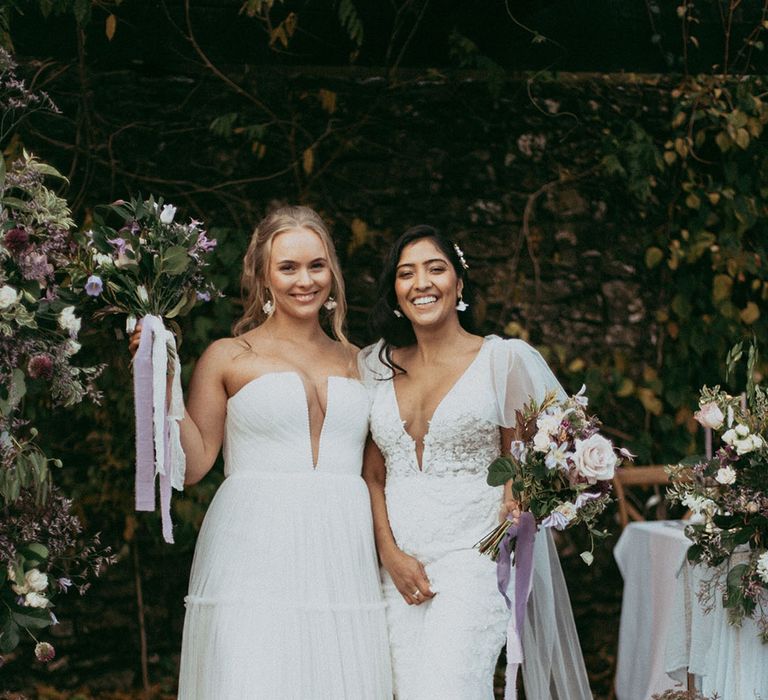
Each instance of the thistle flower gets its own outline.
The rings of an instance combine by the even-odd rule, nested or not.
[[[38,642],[35,647],[35,656],[37,660],[43,663],[49,663],[55,656],[55,648],[49,642]]]
[[[5,246],[12,254],[17,255],[23,252],[27,247],[29,240],[29,236],[27,232],[21,228],[12,228],[6,232],[3,242]]]
[[[53,361],[51,356],[44,353],[33,355],[30,359],[27,366],[27,373],[32,379],[43,378],[49,381],[53,378]]]

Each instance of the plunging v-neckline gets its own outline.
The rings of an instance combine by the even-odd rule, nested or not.
[[[394,378],[390,380],[392,397],[396,414],[403,433],[411,441],[415,462],[419,472],[423,472],[423,461],[427,438],[431,432],[432,424],[441,408],[446,401],[475,365],[482,354],[487,344],[488,336],[486,336],[474,357],[443,396],[437,404],[430,417],[426,422],[427,428],[420,440],[422,448],[421,455],[419,459],[418,446],[418,442],[406,428],[407,422],[402,419]]]
[[[294,369],[268,372],[248,381],[243,385],[228,399],[227,403],[239,396],[246,389],[267,377],[278,375],[293,375],[301,385],[306,410],[307,424],[307,438],[309,449],[309,463],[313,470],[317,470],[320,462],[323,436],[331,404],[331,380],[343,380],[358,382],[357,378],[340,375],[328,375],[325,380],[326,390],[326,402],[323,418],[318,435],[316,450],[313,440],[311,414],[309,394],[307,386],[299,372]],[[315,393],[317,393],[317,386],[315,385]]]

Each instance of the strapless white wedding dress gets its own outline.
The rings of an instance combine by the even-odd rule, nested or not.
[[[328,379],[327,408],[320,439],[317,465],[313,465],[308,408],[304,385],[296,372],[276,372],[254,379],[228,400],[224,449],[226,477],[209,507],[196,546],[186,606],[179,689],[179,698],[192,700],[392,700],[387,633],[375,552],[368,490],[361,476],[362,454],[368,430],[369,399],[363,384],[353,379],[333,376]]]
[[[489,557],[480,555],[474,545],[497,524],[503,489],[487,486],[487,467],[500,453],[500,426],[515,425],[515,412],[533,397],[540,401],[549,389],[563,390],[539,353],[522,341],[488,336],[471,364],[438,404],[423,440],[422,462],[418,461],[415,442],[401,418],[391,371],[379,361],[380,343],[363,350],[359,362],[372,395],[371,432],[387,463],[385,492],[390,526],[399,548],[423,563],[436,597],[414,607],[406,604],[386,571],[382,571],[397,700],[492,700],[494,668],[505,638],[510,614],[497,588],[496,565]],[[522,638],[524,654],[523,673],[526,696],[532,700],[586,700],[592,698],[558,557],[548,531],[538,533],[534,549],[533,588]],[[507,594],[514,601],[514,575]]]

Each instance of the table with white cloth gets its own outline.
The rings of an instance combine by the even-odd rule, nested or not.
[[[614,550],[614,556],[624,580],[615,688],[617,700],[649,700],[653,695],[680,685],[665,673],[665,647],[671,619],[681,617],[679,611],[675,611],[676,599],[676,575],[691,543],[684,535],[684,521],[654,521],[650,522],[631,522],[623,531]],[[684,621],[680,618],[679,625],[684,629]]]
[[[768,700],[768,644],[761,644],[759,630],[753,618],[745,619],[739,628],[728,623],[728,614],[722,604],[722,589],[714,591],[711,601],[711,610],[705,613],[698,597],[702,582],[710,582],[717,572],[704,566],[692,566],[683,560],[675,588],[675,599],[669,620],[665,661],[665,668],[672,677],[684,682],[687,673],[694,674],[697,688],[708,698],[717,693],[719,700]],[[732,567],[746,556],[735,553],[731,562]],[[719,577],[720,584],[724,584],[724,570]]]

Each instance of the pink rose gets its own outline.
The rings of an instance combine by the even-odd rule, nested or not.
[[[697,411],[694,415],[695,420],[700,423],[703,427],[717,430],[723,425],[724,417],[723,413],[715,402],[711,402],[701,406],[699,411]]]

